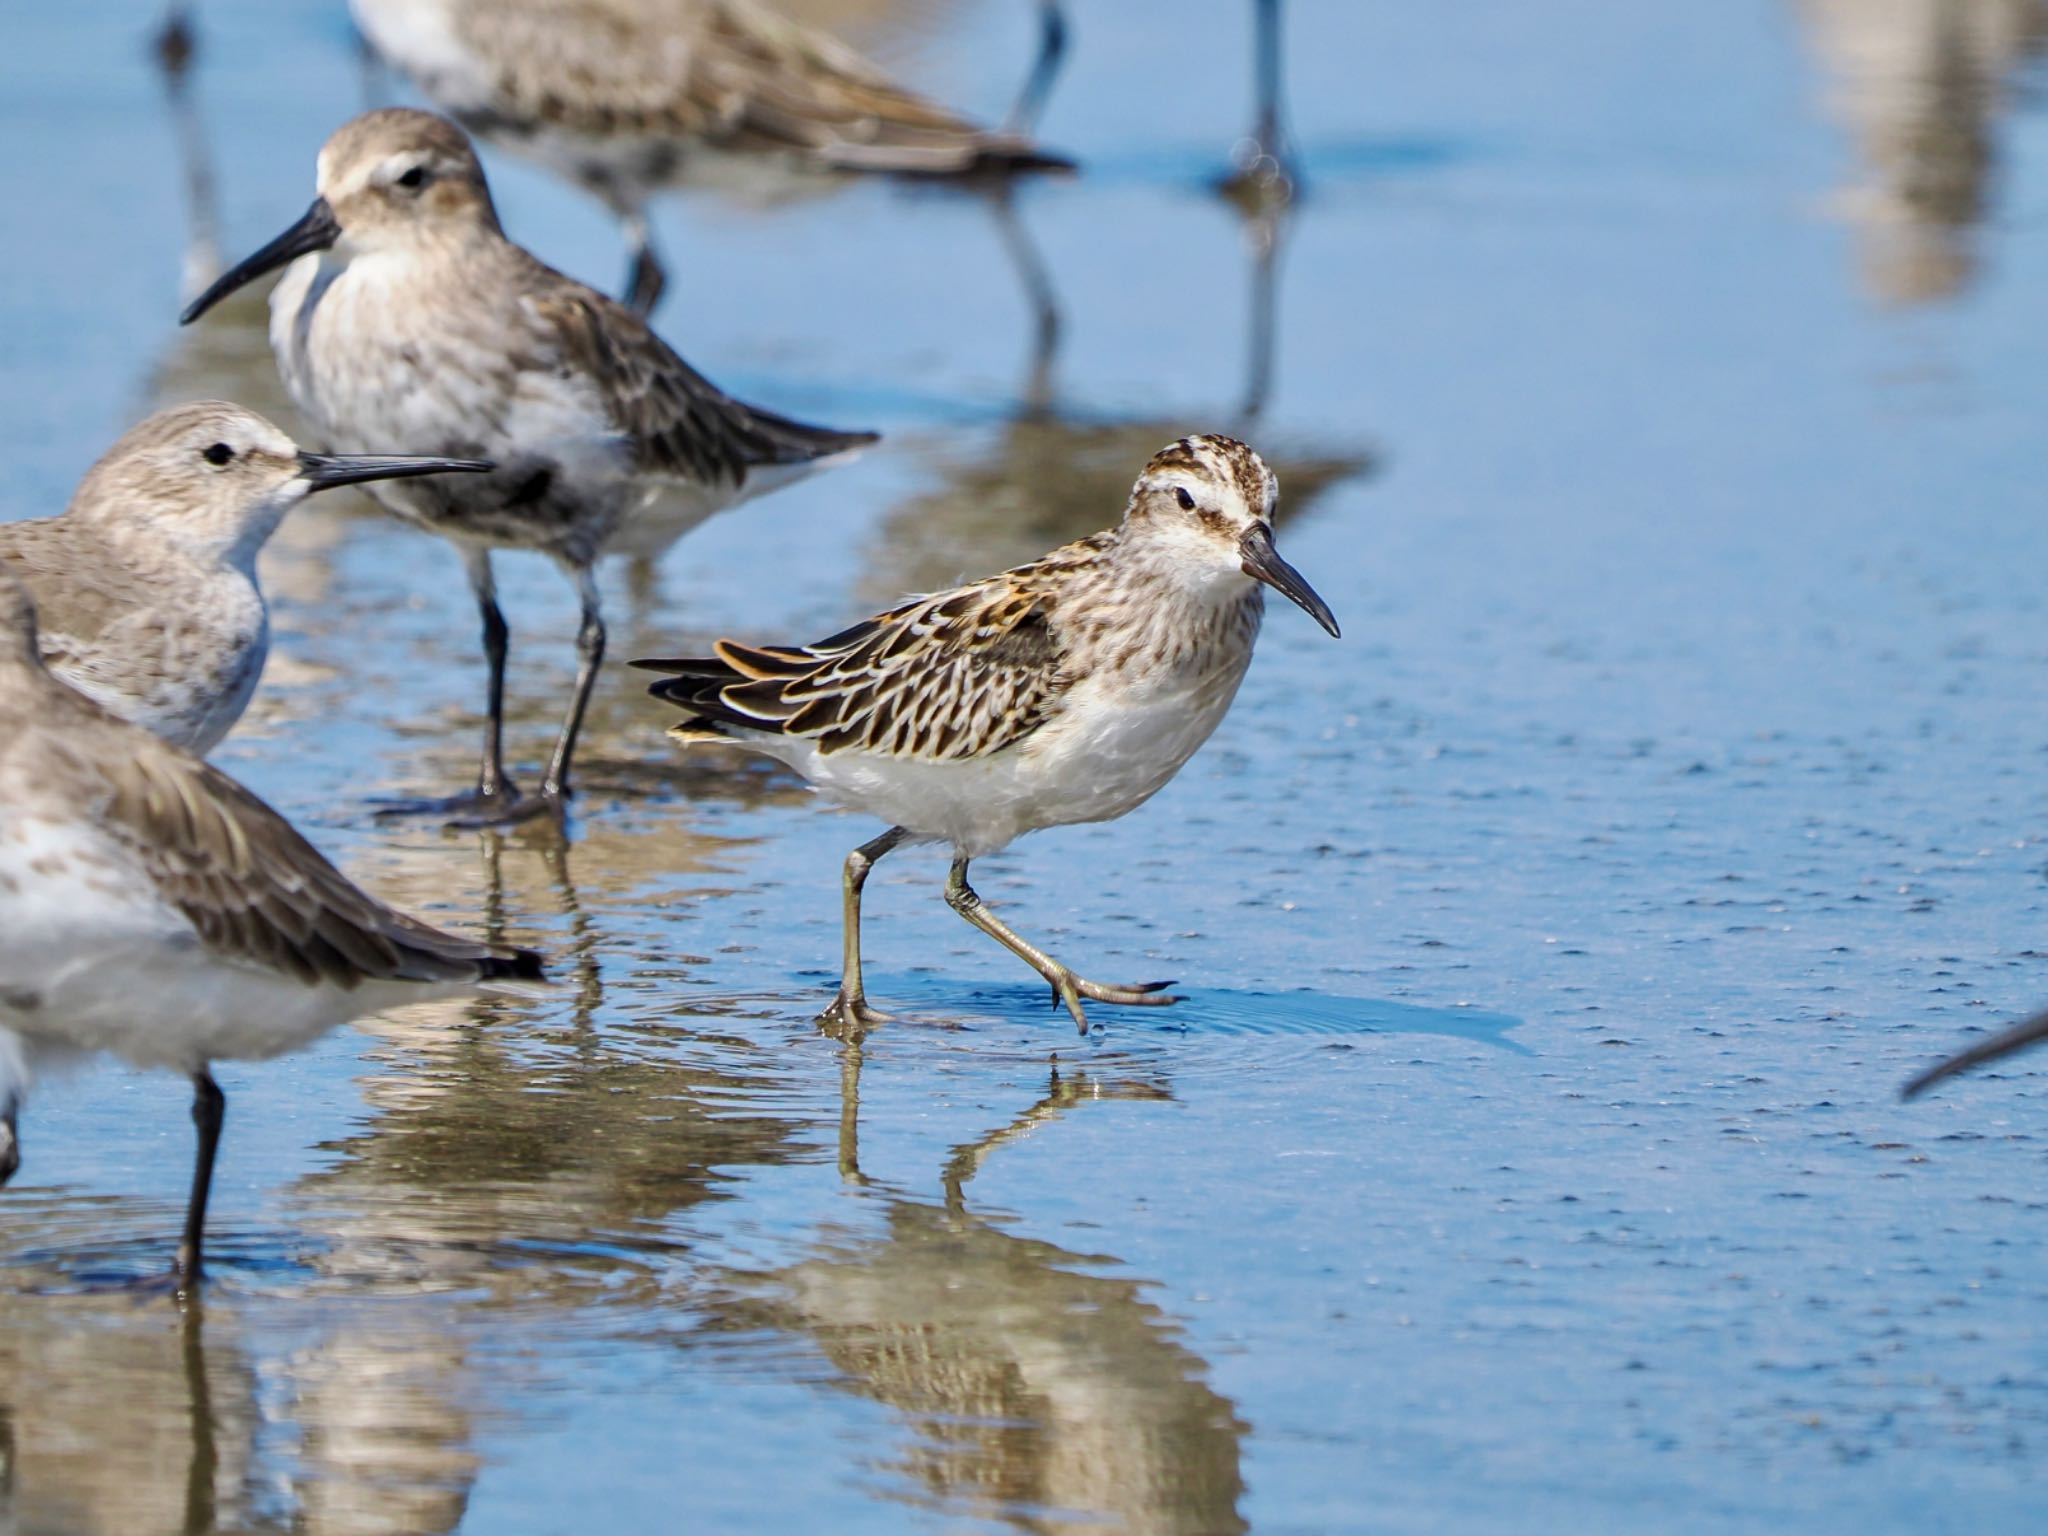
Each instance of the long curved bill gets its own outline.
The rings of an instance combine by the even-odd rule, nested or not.
[[[1279,555],[1273,543],[1271,531],[1263,525],[1256,525],[1239,540],[1242,568],[1245,574],[1275,589],[1308,613],[1334,638],[1341,638],[1339,626],[1328,606],[1296,569]]]
[[[410,456],[324,455],[301,451],[298,456],[300,478],[308,482],[314,491],[363,482],[452,472],[489,473],[496,467],[492,461]]]
[[[2043,1011],[1923,1071],[1907,1083],[1901,1091],[1901,1098],[1911,1099],[1940,1081],[1984,1063],[1997,1059],[2048,1038],[2048,1011]]]
[[[180,316],[180,325],[191,323],[230,294],[259,277],[285,265],[303,255],[331,248],[340,237],[341,228],[324,196],[315,199],[305,215],[290,228],[225,273],[184,309]]]

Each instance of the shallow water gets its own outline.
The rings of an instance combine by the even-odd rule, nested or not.
[[[870,988],[899,1021],[852,1048],[811,1027],[837,965],[838,860],[871,830],[758,764],[675,756],[630,673],[607,679],[572,846],[377,826],[368,797],[449,788],[469,769],[480,676],[453,554],[333,497],[293,519],[267,560],[280,642],[253,716],[218,755],[383,895],[550,951],[557,996],[409,1010],[264,1067],[230,1067],[213,1283],[189,1317],[128,1285],[168,1257],[190,1158],[182,1084],[110,1070],[44,1085],[24,1120],[25,1169],[0,1199],[0,1531],[405,1531],[730,1530],[2028,1530],[2048,1507],[2048,1211],[2042,1204],[2048,1053],[1897,1103],[1903,1077],[1965,1036],[2048,999],[2048,736],[2040,483],[2048,154],[2033,4],[1363,5],[1290,5],[1291,108],[1311,191],[1278,232],[1271,386],[1250,434],[1282,475],[1285,548],[1343,619],[1343,642],[1276,608],[1235,713],[1172,787],[1125,823],[1047,834],[977,867],[983,893],[1093,975],[1182,978],[1180,1008],[1118,1013],[1081,1041],[1035,983],[943,907],[935,855],[898,854],[870,882]],[[1050,359],[986,206],[866,185],[774,205],[726,190],[670,199],[659,220],[675,283],[660,324],[713,377],[778,407],[890,434],[864,460],[705,527],[653,573],[610,572],[614,656],[668,652],[717,632],[803,638],[898,592],[989,569],[1110,521],[1147,453],[1258,396],[1256,232],[1207,187],[1249,111],[1244,7],[1137,0],[1085,9],[1044,130],[1089,170],[1017,199],[1063,320]],[[11,12],[1,53],[1,517],[47,514],[117,431],[159,401],[222,393],[286,418],[253,297],[177,332],[183,274],[252,248],[304,208],[317,142],[365,98],[339,5],[209,0],[184,133],[143,46],[155,5],[91,0]],[[1026,5],[861,6],[847,30],[934,92],[995,115],[1022,69]],[[570,672],[574,601],[545,564],[506,559],[518,758],[542,755]],[[609,285],[623,264],[605,216],[515,161],[489,160],[507,226],[564,268]],[[191,150],[211,158],[213,205],[188,201]]]

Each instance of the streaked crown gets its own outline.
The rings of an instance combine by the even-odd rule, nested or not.
[[[375,241],[410,232],[447,231],[483,226],[497,232],[498,225],[481,164],[466,133],[449,119],[414,109],[392,108],[368,112],[343,125],[327,140],[318,157],[317,187],[347,238]]]
[[[1278,498],[1278,480],[1255,450],[1235,439],[1215,433],[1184,437],[1153,455],[1134,486],[1127,519],[1158,522],[1161,531],[1176,527],[1195,529],[1234,543],[1256,524],[1269,524]]]

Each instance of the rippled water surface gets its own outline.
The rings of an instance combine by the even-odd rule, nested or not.
[[[994,568],[1111,521],[1146,454],[1187,429],[1242,426],[1282,476],[1285,549],[1342,617],[1343,642],[1276,608],[1233,716],[1169,790],[1124,823],[1046,834],[977,867],[982,892],[1092,975],[1183,978],[1170,1013],[1101,1010],[1082,1041],[1023,970],[945,909],[936,854],[899,854],[869,884],[871,990],[899,1019],[856,1047],[810,1024],[836,973],[839,860],[873,825],[822,809],[781,773],[717,753],[681,761],[630,673],[608,674],[570,846],[373,823],[371,795],[447,789],[468,770],[481,688],[472,612],[452,552],[333,497],[295,516],[267,557],[279,642],[253,715],[218,755],[377,891],[445,922],[544,946],[564,984],[551,999],[427,1007],[369,1021],[283,1063],[231,1068],[213,1283],[191,1316],[127,1284],[167,1258],[190,1160],[184,1084],[111,1070],[43,1085],[25,1117],[23,1175],[0,1198],[0,1531],[813,1531],[2039,1530],[2048,1491],[2048,1052],[1899,1105],[1898,1082],[1961,1038],[2048,999],[2048,523],[2042,500],[2048,294],[2047,8],[2024,0],[1289,4],[1288,69],[1308,196],[1263,230],[1210,190],[1249,111],[1249,8],[1233,0],[1076,5],[1074,49],[1044,127],[1087,173],[1025,190],[1012,209],[878,186],[677,195],[659,214],[674,281],[660,324],[714,378],[781,408],[889,433],[863,461],[707,525],[653,571],[608,571],[615,657],[676,651],[716,633],[804,639],[902,591]],[[182,116],[146,52],[153,2],[13,7],[0,51],[0,518],[49,514],[115,433],[158,402],[224,394],[288,420],[252,293],[185,333],[171,323],[185,286],[303,210],[318,141],[365,100],[366,76],[335,0],[209,0]],[[1022,0],[808,5],[931,91],[994,117],[1023,73],[1034,23]],[[573,597],[544,563],[507,559],[517,757],[542,755],[572,667]],[[491,156],[504,222],[551,261],[608,286],[624,266],[611,221],[576,193]],[[1042,333],[1016,265],[1036,253],[1062,322]],[[1269,377],[1259,347],[1262,248],[1277,292]]]

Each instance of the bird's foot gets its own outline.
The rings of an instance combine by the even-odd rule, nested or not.
[[[622,302],[636,315],[644,319],[652,314],[666,288],[666,277],[661,265],[650,250],[643,249],[637,253],[630,269]]]
[[[452,828],[471,829],[511,826],[550,816],[559,823],[565,815],[566,796],[546,790],[528,796],[507,779],[494,788],[481,787],[452,796],[442,797],[382,799],[372,802],[378,819],[403,819],[420,818],[440,820]]]
[[[890,1016],[874,1008],[860,991],[849,994],[843,987],[831,1004],[818,1015],[815,1022],[820,1031],[835,1039],[858,1041],[874,1028],[890,1021]]]
[[[456,812],[447,818],[447,826],[460,829],[484,829],[505,827],[545,821],[560,829],[567,823],[567,793],[549,786],[544,786],[539,792],[526,796],[515,791],[494,801],[484,801],[470,809]]]
[[[195,29],[185,0],[173,0],[153,39],[153,48],[160,65],[173,80],[180,77],[191,62],[196,51]]]
[[[1169,994],[1166,989],[1175,984],[1170,980],[1130,985],[1100,984],[1080,977],[1063,966],[1058,966],[1045,977],[1052,985],[1054,1007],[1064,1006],[1076,1023],[1080,1033],[1087,1034],[1089,1026],[1081,1005],[1081,998],[1121,1006],[1169,1006],[1182,1000],[1179,996]]]
[[[1232,170],[1216,185],[1221,195],[1250,218],[1277,213],[1295,200],[1299,190],[1299,180],[1286,150],[1272,148],[1255,138],[1247,138],[1239,143],[1232,157]]]

